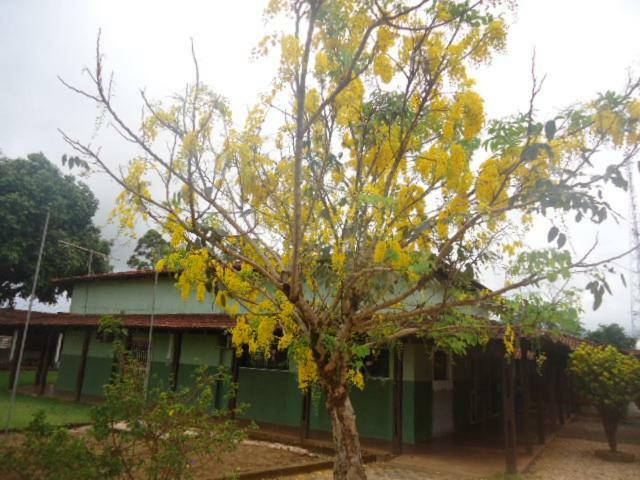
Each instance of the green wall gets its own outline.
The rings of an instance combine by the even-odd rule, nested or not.
[[[113,349],[111,343],[107,343],[97,340],[95,331],[93,332],[90,341],[86,364],[82,394],[97,396],[103,395],[103,385],[110,381],[113,364]],[[60,360],[60,366],[56,383],[56,389],[69,392],[75,391],[78,372],[81,362],[82,345],[84,340],[84,330],[68,330],[65,334],[64,342]]]
[[[225,343],[225,337],[221,334],[183,334],[180,358],[180,365],[178,371],[178,387],[192,385],[192,378],[194,373],[198,367],[205,365],[212,367],[216,366],[220,364],[221,352]]]
[[[147,314],[151,312],[153,293],[153,278],[135,278],[133,279],[124,279],[104,280],[78,283],[74,285],[70,313],[107,314]],[[224,313],[214,302],[214,297],[209,293],[202,303],[196,299],[194,294],[186,301],[182,299],[173,278],[161,277],[158,282],[155,311],[158,314],[193,314]]]
[[[240,368],[238,378],[238,405],[247,404],[247,409],[239,416],[261,422],[296,426],[300,425],[302,410],[302,394],[298,387],[296,372],[284,370],[274,370],[247,368]]]
[[[84,330],[67,330],[65,333],[63,347],[60,358],[60,365],[56,382],[56,389],[62,391],[71,392],[75,391],[78,371],[80,364],[80,357],[84,335]]]
[[[410,443],[419,443],[432,438],[433,411],[432,364],[424,343],[406,343],[403,348],[403,442]]]

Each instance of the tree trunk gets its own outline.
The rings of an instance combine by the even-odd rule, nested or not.
[[[332,421],[333,441],[335,450],[334,469],[334,480],[366,480],[359,437],[356,424],[356,415],[350,400],[347,386],[339,386],[335,388],[327,388],[327,398],[326,405]]]
[[[606,407],[599,407],[598,409],[603,425],[610,450],[613,452],[617,452],[617,430],[620,419],[622,416],[621,408],[608,406]]]

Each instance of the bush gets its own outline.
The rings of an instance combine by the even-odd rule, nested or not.
[[[594,346],[584,343],[570,355],[569,371],[579,392],[595,406],[601,417],[611,452],[617,451],[617,428],[629,403],[640,396],[640,360],[620,352],[612,346]]]
[[[24,436],[13,443],[3,444],[0,450],[0,469],[3,473],[3,477],[28,480],[38,479],[77,480],[90,480],[104,478],[101,474],[99,466],[100,462],[98,457],[82,438],[71,435],[64,427],[55,427],[47,424],[44,411],[39,411],[26,429]]]
[[[234,422],[231,410],[214,408],[216,385],[229,385],[227,373],[220,371],[212,375],[204,367],[197,370],[193,377],[192,386],[169,391],[158,388],[151,390],[147,397],[144,390],[144,366],[121,349],[121,344],[116,341],[119,369],[109,385],[105,386],[105,401],[91,410],[93,424],[84,436],[75,436],[63,428],[47,425],[43,411],[37,414],[22,437],[12,444],[6,443],[0,446],[0,470],[4,475],[18,479],[94,480],[101,479],[187,479],[192,477],[192,464],[201,458],[218,459],[223,453],[233,450],[247,434]],[[234,394],[233,388],[229,388],[230,394]]]

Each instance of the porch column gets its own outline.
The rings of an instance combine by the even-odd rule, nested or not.
[[[235,351],[233,353],[231,365],[231,381],[235,388],[234,395],[231,396],[228,401],[228,409],[230,410],[232,419],[235,419],[235,412],[237,405],[237,398],[239,390],[239,384],[238,386],[239,376],[239,365],[238,358]]]
[[[42,396],[45,392],[47,381],[48,372],[50,364],[51,358],[51,351],[52,341],[55,335],[52,331],[48,331],[46,335],[43,355],[40,362],[42,366],[39,370],[38,381],[38,395]]]
[[[22,337],[22,331],[17,329],[16,329],[13,336],[15,341],[12,341],[12,351],[10,372],[9,376],[8,389],[10,390],[12,389],[17,370],[18,364],[18,359],[19,355],[17,353],[18,348],[20,348],[16,346],[20,345]]]
[[[521,345],[521,355],[520,368],[523,402],[523,411],[522,432],[524,439],[525,446],[527,454],[532,454],[533,451],[530,425],[531,409],[530,375],[530,361],[528,357],[529,349],[529,341],[523,338],[520,343]]]
[[[311,402],[311,395],[310,386],[303,392],[302,403],[302,409],[300,427],[300,440],[302,444],[305,440],[309,438],[310,428]]]
[[[515,417],[514,375],[515,371],[513,359],[503,358],[503,417],[505,445],[505,470],[507,474],[513,474],[517,473],[516,430]]]
[[[564,377],[563,372],[564,368],[563,361],[559,358],[556,370],[556,389],[558,397],[558,417],[560,426],[563,426],[565,422],[565,388],[563,379]]]
[[[171,390],[176,391],[178,387],[178,379],[180,363],[181,352],[182,342],[182,332],[174,332],[173,343],[172,361],[171,380]]]
[[[535,377],[536,415],[537,443],[541,445],[545,445],[544,407],[544,394],[543,390],[544,386],[544,377],[536,371],[535,373]]]
[[[81,397],[82,393],[87,359],[88,352],[92,333],[92,328],[86,328],[82,347],[81,356],[81,360],[77,375],[75,397],[75,401],[79,401]]]
[[[394,380],[393,381],[393,440],[392,451],[394,455],[400,455],[402,452],[403,428],[403,360],[404,350],[401,343],[400,348],[396,349],[393,356],[394,360],[393,369]]]

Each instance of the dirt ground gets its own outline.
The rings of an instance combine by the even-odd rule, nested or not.
[[[526,480],[572,480],[576,479],[603,480],[617,480],[640,479],[640,415],[632,415],[619,427],[618,438],[619,443],[618,450],[622,452],[636,454],[636,461],[632,463],[614,463],[603,461],[594,455],[595,450],[607,448],[602,425],[597,417],[589,415],[580,417],[567,425],[547,447],[530,467],[525,476]]]
[[[598,418],[593,415],[583,415],[568,422],[555,438],[549,442],[547,446],[519,479],[526,480],[640,480],[640,412],[636,411],[619,427],[619,451],[636,454],[636,461],[632,463],[612,463],[599,459],[594,455],[595,450],[608,448],[606,443],[602,426]],[[403,466],[390,461],[367,465],[368,480],[469,480],[470,477],[461,477],[441,471],[437,472]],[[287,477],[286,480],[330,480],[332,476],[330,470]],[[497,480],[505,477],[495,476],[490,479]]]
[[[304,463],[305,464],[315,462],[326,459],[326,457],[313,456],[294,451],[284,449],[278,444],[268,444],[264,442],[249,442],[240,445],[238,449],[224,456],[221,464],[205,462],[201,464],[194,464],[194,475],[197,480],[213,480],[223,477],[233,478],[234,474]]]

